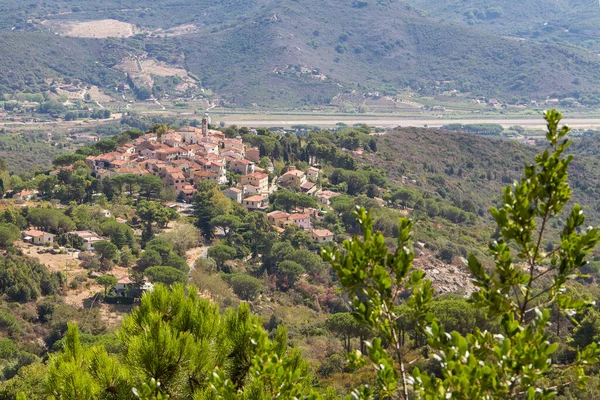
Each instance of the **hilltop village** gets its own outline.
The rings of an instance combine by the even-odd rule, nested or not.
[[[172,188],[181,202],[190,203],[196,191],[196,185],[202,181],[210,181],[220,185],[229,185],[222,191],[225,196],[242,205],[248,210],[264,211],[268,209],[269,195],[281,188],[295,188],[308,195],[315,196],[321,204],[329,205],[331,198],[340,194],[329,190],[320,190],[317,183],[321,169],[311,165],[306,171],[297,170],[294,166],[288,166],[280,176],[271,178],[273,171],[272,163],[266,170],[255,165],[260,161],[260,152],[258,148],[248,148],[240,138],[226,138],[222,132],[208,128],[208,118],[204,116],[201,128],[185,126],[177,130],[169,130],[163,134],[147,134],[119,147],[114,151],[95,156],[88,156],[85,160],[86,165],[91,169],[98,179],[110,178],[121,175],[133,175],[137,176],[152,175],[160,177],[166,187]],[[282,231],[287,224],[295,224],[307,231],[316,242],[333,241],[333,233],[325,229],[312,229],[310,217],[319,218],[320,210],[316,208],[301,208],[290,213],[279,211],[274,211],[268,214],[268,220],[271,225]],[[227,170],[240,175],[239,184],[229,184]]]

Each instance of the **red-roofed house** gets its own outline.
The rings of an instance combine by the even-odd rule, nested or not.
[[[281,227],[286,225],[288,221],[289,214],[285,212],[276,210],[278,211],[273,211],[267,214],[268,222],[271,225],[278,226],[276,227]]]
[[[249,210],[262,210],[266,209],[268,200],[269,199],[265,197],[260,195],[256,195],[243,199],[242,203],[244,207],[245,207]]]
[[[178,171],[167,173],[164,179],[165,184],[169,186],[174,188],[178,192],[183,191],[184,187],[187,183],[184,175],[182,171],[178,170]]]
[[[241,176],[241,181],[242,185],[249,185],[258,188],[257,192],[261,194],[268,194],[269,190],[269,182],[268,175],[263,173],[257,172]]]
[[[320,171],[318,168],[314,167],[309,167],[309,168],[307,171],[307,176],[309,180],[313,181],[317,181],[319,177],[320,173]]]
[[[169,148],[162,148],[158,150],[156,150],[155,154],[156,158],[162,161],[167,162],[178,159],[184,151],[180,148],[171,147]]]
[[[228,187],[230,188],[227,188],[222,191],[225,196],[230,199],[238,203],[242,202],[243,195],[243,191],[240,189],[232,187]]]
[[[247,158],[252,161],[257,162],[260,160],[260,152],[258,148],[252,148],[247,150],[246,151],[246,158]]]
[[[280,184],[287,186],[300,186],[306,182],[306,174],[302,171],[296,169],[292,169],[281,176],[279,179]]]
[[[314,197],[318,197],[322,204],[329,205],[331,204],[330,199],[336,196],[340,196],[340,193],[335,192],[328,190],[324,190],[317,192]]]
[[[39,230],[32,229],[28,230],[22,232],[24,236],[24,240],[36,245],[42,245],[55,243],[54,242],[55,235]]]
[[[288,218],[288,220],[303,228],[305,230],[310,230],[311,226],[311,224],[310,215],[306,214],[291,214]]]
[[[311,236],[313,240],[319,243],[325,242],[329,242],[333,241],[334,235],[332,232],[326,229],[313,229],[311,232]]]
[[[232,171],[237,173],[243,175],[251,174],[255,172],[255,166],[254,162],[244,159],[240,159],[242,160],[235,160],[230,162],[229,167]]]

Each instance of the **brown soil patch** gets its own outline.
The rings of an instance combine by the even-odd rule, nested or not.
[[[132,24],[111,19],[102,20],[81,22],[69,22],[58,24],[56,22],[44,21],[43,24],[48,25],[59,34],[66,36],[85,38],[97,38],[120,37],[128,37],[144,32]]]
[[[98,293],[103,291],[103,287],[97,284],[94,280],[89,278],[76,289],[72,289],[68,286],[76,276],[87,276],[89,270],[82,268],[80,260],[72,254],[61,254],[39,253],[45,247],[37,246],[22,242],[18,242],[14,245],[21,249],[25,255],[32,257],[36,259],[47,267],[50,271],[57,272],[67,272],[67,289],[64,296],[65,303],[78,307],[84,307],[84,303],[87,299],[91,299]],[[127,277],[129,273],[127,268],[115,266],[110,273],[118,279]]]
[[[110,96],[100,91],[100,89],[96,86],[92,86],[92,87],[89,91],[90,96],[93,101],[97,101],[101,103],[105,103],[109,102],[113,100]]]
[[[166,30],[158,29],[152,33],[155,35],[161,37],[176,36],[193,33],[198,32],[198,27],[194,24],[186,24],[173,27]]]
[[[141,61],[141,65],[144,71],[147,73],[160,76],[173,76],[186,77],[187,73],[185,69],[175,67],[167,65],[151,59]]]

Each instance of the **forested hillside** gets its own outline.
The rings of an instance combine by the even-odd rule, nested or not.
[[[62,79],[66,78],[104,87],[114,87],[123,81],[123,74],[112,68],[126,54],[124,49],[110,44],[103,40],[87,40],[62,37],[58,37],[49,33],[35,32],[0,32],[0,45],[3,50],[3,56],[0,60],[0,93],[25,92],[35,93],[47,91],[52,80],[57,78]]]
[[[402,2],[334,0],[326,3],[313,0],[292,1],[222,2],[191,1],[185,4],[164,0],[160,0],[142,8],[137,1],[107,2],[100,8],[92,2],[45,4],[34,4],[25,11],[7,1],[5,13],[24,23],[13,25],[5,22],[4,31],[14,29],[21,41],[8,34],[2,38],[9,52],[0,71],[0,79],[5,91],[41,91],[44,76],[74,77],[107,88],[115,88],[119,74],[113,67],[128,54],[147,55],[167,60],[185,56],[184,65],[206,87],[233,104],[285,107],[303,105],[328,104],[337,93],[356,89],[361,92],[378,91],[384,94],[394,94],[408,88],[420,94],[433,94],[456,89],[461,92],[498,98],[507,101],[542,99],[549,95],[575,96],[584,104],[595,103],[588,93],[600,87],[600,59],[583,48],[553,43],[569,40],[517,40],[518,33],[479,28],[502,21],[513,21],[512,9],[522,8],[494,4],[486,5],[487,14],[471,26],[462,26],[467,4],[429,7],[427,12],[418,9],[426,6],[417,2],[417,8]],[[140,33],[134,36],[111,39],[54,38],[46,34],[62,24],[110,19],[134,24]],[[554,7],[544,8],[541,2],[526,6],[520,27],[534,20],[543,32],[551,28],[592,36],[584,27],[593,25],[594,11],[579,18],[587,9],[583,3],[564,15],[581,22],[575,27],[560,27],[551,21],[545,26],[542,22],[551,17],[561,19],[566,8],[559,2]],[[167,29],[188,26],[182,32],[165,34]],[[31,65],[26,77],[16,65]],[[583,39],[569,43],[583,44]],[[540,36],[532,32],[529,37]]]
[[[210,33],[210,40],[181,37],[187,56],[188,67],[202,77],[205,85],[223,93],[228,98],[243,103],[281,102],[291,98],[307,103],[322,100],[314,97],[320,95],[327,99],[329,93],[324,88],[340,91],[351,89],[394,90],[410,87],[419,92],[426,93],[452,89],[508,99],[513,96],[543,97],[552,93],[565,93],[594,88],[600,83],[599,77],[593,70],[598,58],[579,49],[507,39],[427,18],[400,3],[366,3],[361,7],[352,7],[345,2],[329,3],[306,1],[301,5],[292,1],[267,8],[255,17]],[[236,50],[231,53],[214,57],[224,47]],[[342,88],[331,87],[331,83],[340,83]],[[321,83],[319,73],[327,77]],[[195,44],[186,46],[186,39]]]
[[[537,148],[455,132],[413,129],[400,129],[387,136],[375,136],[366,125],[332,131],[314,131],[305,137],[230,126],[210,132],[227,146],[252,146],[262,172],[242,175],[234,172],[236,159],[230,160],[225,181],[193,180],[195,192],[187,202],[174,202],[176,186],[149,171],[138,174],[109,166],[114,175],[103,174],[95,162],[134,149],[177,138],[176,131],[158,123],[146,131],[129,130],[55,158],[55,170],[33,176],[1,174],[6,196],[0,216],[0,398],[13,400],[59,398],[71,400],[122,399],[289,399],[333,400],[348,396],[358,399],[518,398],[576,400],[597,397],[600,322],[596,281],[600,275],[597,247],[600,233],[585,216],[591,196],[575,188],[586,210],[571,202],[571,183],[589,178],[580,174],[596,162],[597,143],[585,149],[578,142],[569,150],[568,128],[559,129],[560,113],[548,111],[548,139]],[[281,186],[264,196],[227,197],[247,178],[269,180],[272,176]],[[497,204],[489,219],[474,202]],[[187,157],[169,161],[171,170],[193,163]],[[502,201],[492,192],[504,185]],[[299,217],[277,226],[277,219]],[[166,165],[144,157],[142,163]],[[314,180],[298,184],[305,173]],[[499,182],[494,171],[503,168],[503,176]],[[489,190],[478,186],[487,179]],[[572,165],[570,150],[579,164]],[[305,191],[318,185],[322,191]]]
[[[600,4],[592,0],[579,0],[575,1],[563,0],[552,1],[544,0],[534,0],[525,2],[494,0],[490,1],[472,0],[465,1],[447,0],[436,1],[418,0],[409,0],[410,3],[427,12],[429,16],[475,27],[479,30],[538,41],[571,43],[597,51],[600,44],[598,40],[598,22],[600,18]]]
[[[488,216],[487,210],[501,201],[501,188],[515,181],[520,174],[524,165],[541,148],[533,146],[527,146],[511,140],[489,138],[467,133],[432,129],[402,128],[380,138],[378,142],[380,151],[375,155],[364,156],[364,163],[373,164],[386,172],[390,181],[427,193],[428,197],[443,198],[461,208],[470,210],[483,216]],[[600,170],[596,160],[599,153],[599,138],[592,136],[574,140],[573,146],[568,150],[575,158],[571,166],[571,184],[574,190],[574,199],[583,205],[591,222],[595,224],[600,223],[600,203],[598,199],[600,192]]]

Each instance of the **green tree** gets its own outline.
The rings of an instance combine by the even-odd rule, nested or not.
[[[34,226],[43,230],[58,234],[69,232],[75,230],[76,226],[73,221],[60,210],[52,208],[33,208],[28,210],[26,218],[29,223]]]
[[[41,179],[38,184],[38,190],[41,196],[48,197],[52,197],[54,193],[55,187],[58,182],[56,175],[49,175],[51,176],[46,176]]]
[[[19,227],[13,224],[9,223],[0,223],[0,248],[7,248],[8,246],[12,246],[13,243],[21,237],[21,233]]]
[[[163,206],[159,203],[151,201],[143,200],[138,203],[136,207],[136,213],[143,223],[144,225],[144,230],[142,234],[142,241],[145,242],[149,241],[154,235],[153,224],[156,224],[160,228],[165,227],[169,221],[177,218],[176,212],[167,207]]]
[[[227,198],[221,193],[213,182],[206,181],[202,181],[198,184],[196,193],[193,200],[195,207],[196,225],[201,231],[205,238],[209,239],[213,237],[214,227],[211,222],[216,217],[229,214],[231,210],[232,206],[231,200]]]
[[[350,296],[357,321],[374,329],[377,337],[367,347],[366,357],[377,367],[377,388],[362,386],[354,391],[354,398],[373,398],[376,390],[378,396],[408,399],[411,384],[417,398],[433,399],[443,397],[462,399],[487,398],[512,398],[545,399],[553,397],[558,386],[549,383],[555,373],[559,373],[558,387],[576,381],[580,388],[584,388],[586,380],[584,366],[597,363],[600,355],[596,342],[578,351],[575,361],[568,365],[556,364],[551,357],[558,347],[558,343],[551,343],[548,331],[551,307],[556,306],[560,312],[570,315],[585,309],[589,302],[571,297],[564,287],[586,263],[586,257],[600,240],[600,234],[596,228],[582,228],[585,219],[580,206],[576,204],[565,218],[556,249],[547,254],[541,247],[551,233],[547,228],[555,221],[572,195],[567,179],[567,169],[573,157],[563,155],[570,143],[566,138],[568,127],[559,128],[560,114],[553,110],[545,114],[548,125],[547,139],[551,147],[536,157],[535,164],[526,166],[525,175],[518,183],[505,189],[501,209],[490,209],[499,229],[499,239],[490,245],[490,253],[495,265],[490,274],[473,255],[469,255],[469,265],[477,289],[471,297],[475,305],[486,308],[488,318],[500,320],[499,335],[477,329],[464,336],[456,331],[449,333],[431,315],[432,282],[424,280],[424,272],[412,270],[411,222],[403,218],[400,223],[397,251],[390,255],[381,234],[372,232],[372,219],[363,208],[356,214],[363,231],[363,237],[344,242],[345,254],[328,249],[323,254],[337,274],[346,293]],[[397,321],[403,317],[412,320],[427,336],[433,359],[439,363],[440,373],[436,376],[414,369],[409,377],[406,371],[406,354],[402,348],[401,337]],[[396,314],[398,294],[411,289],[403,314]],[[351,355],[351,366],[361,366],[367,361],[359,351]],[[385,348],[382,339],[389,344]]]
[[[47,300],[38,304],[36,308],[37,308],[37,312],[39,321],[43,323],[49,322],[51,320],[55,310],[55,305],[51,302]]]
[[[101,265],[104,270],[108,270],[112,269],[113,264],[118,261],[118,256],[119,254],[117,246],[112,243],[108,241],[99,241],[93,244],[93,247],[97,254],[100,260]]]
[[[140,188],[140,192],[148,201],[152,198],[158,198],[162,188],[164,187],[163,181],[158,176],[147,174],[142,176],[138,178],[138,183]]]
[[[223,269],[226,261],[234,259],[237,253],[236,249],[230,246],[224,245],[216,245],[208,249],[208,257],[212,258],[216,262],[218,271],[224,270]]]
[[[221,315],[216,304],[199,296],[193,287],[176,286],[170,290],[157,284],[154,291],[144,296],[140,304],[126,317],[118,334],[123,346],[119,355],[109,356],[103,346],[84,347],[81,343],[77,326],[69,324],[62,351],[50,357],[48,368],[47,392],[56,398],[89,400],[100,398],[131,398],[132,390],[142,398],[163,399],[167,396],[178,399],[201,398],[256,399],[279,398],[302,398],[311,391],[311,377],[308,364],[301,359],[299,351],[287,348],[285,329],[279,328],[273,340],[269,339],[259,318],[251,314],[248,305],[242,303],[237,310],[231,308]]]
[[[240,219],[234,215],[219,215],[212,219],[210,223],[214,228],[221,228],[225,235],[227,243],[231,244],[231,237],[232,233],[240,227],[242,223]]]
[[[111,242],[119,249],[121,249],[126,246],[132,248],[134,244],[135,240],[134,232],[132,228],[126,224],[120,223],[113,220],[108,220],[100,225],[100,230],[102,234],[109,237]]]
[[[230,282],[232,288],[235,294],[243,300],[254,300],[261,290],[262,286],[261,280],[245,274],[236,274],[231,277]]]
[[[587,310],[587,311],[585,316],[581,322],[574,330],[572,336],[572,344],[578,348],[584,348],[594,343],[600,343],[600,312],[593,309]]]
[[[341,337],[345,348],[347,352],[351,352],[351,339],[357,336],[360,340],[361,346],[361,350],[364,351],[364,347],[363,344],[370,332],[370,330],[368,326],[358,323],[351,313],[345,312],[343,313],[336,313],[328,316],[325,324],[328,330],[337,336]]]
[[[185,283],[188,277],[181,271],[175,268],[168,266],[154,266],[146,269],[143,273],[154,283],[161,283],[168,286],[172,285],[176,283]]]
[[[65,233],[67,234],[62,234],[56,237],[56,241],[60,246],[64,246],[75,249],[82,249],[84,244],[84,240],[78,235],[70,233]]]
[[[127,246],[126,246],[121,249],[120,253],[120,257],[119,264],[120,265],[127,268],[135,264],[136,258],[129,247]]]
[[[289,289],[294,287],[297,280],[299,276],[305,272],[305,270],[303,266],[293,261],[286,260],[279,263],[276,268],[276,272],[278,276],[278,284],[283,290]]]
[[[113,288],[117,285],[118,279],[112,275],[106,274],[100,276],[96,278],[96,282],[100,285],[104,287],[104,294],[107,295],[109,290]]]

